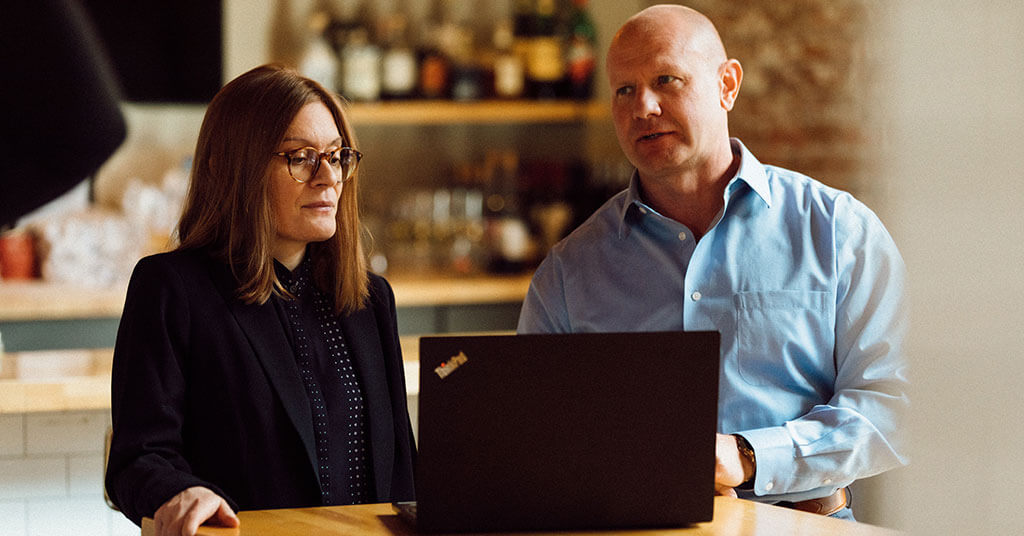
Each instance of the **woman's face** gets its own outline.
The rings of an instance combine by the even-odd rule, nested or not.
[[[323,161],[313,177],[304,183],[294,180],[290,175],[287,157],[273,157],[270,168],[270,199],[275,235],[272,246],[273,256],[282,262],[297,255],[300,260],[306,244],[330,239],[336,231],[336,215],[343,186],[340,175]],[[274,152],[287,152],[306,147],[311,147],[322,153],[342,146],[342,138],[329,109],[320,101],[309,103],[302,107],[286,131],[284,139]]]

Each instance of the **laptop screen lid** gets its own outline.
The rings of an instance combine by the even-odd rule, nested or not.
[[[719,374],[719,335],[715,332],[654,332],[423,337],[420,341],[419,448],[416,473],[417,529],[430,532],[534,530],[676,526],[711,520],[713,506],[714,456]]]

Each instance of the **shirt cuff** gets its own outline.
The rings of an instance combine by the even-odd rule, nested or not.
[[[796,462],[792,439],[784,427],[779,426],[739,432],[748,442],[754,450],[757,463],[753,491],[757,495],[771,495],[784,493],[793,488],[796,481]]]

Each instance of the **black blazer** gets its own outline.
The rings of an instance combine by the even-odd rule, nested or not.
[[[223,496],[235,510],[263,509],[321,505],[311,410],[287,336],[272,299],[263,305],[247,305],[234,297],[237,285],[228,267],[200,251],[178,251],[142,258],[131,277],[114,353],[112,385],[113,436],[106,477],[107,491],[114,503],[136,524],[180,491],[192,486],[206,486]],[[393,292],[384,278],[371,274],[369,304],[340,321],[365,392],[377,501],[412,500],[415,451],[408,412]]]

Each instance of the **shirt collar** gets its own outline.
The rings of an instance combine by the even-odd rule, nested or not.
[[[733,153],[740,155],[740,164],[736,173],[727,184],[724,194],[726,204],[741,184],[746,184],[758,195],[767,206],[771,206],[770,188],[767,175],[763,166],[738,138],[731,138],[730,142]],[[618,236],[622,239],[628,231],[628,225],[626,219],[631,209],[637,210],[641,209],[652,212],[657,212],[645,203],[640,196],[639,178],[638,171],[634,169],[626,192],[624,201],[620,209],[619,218]]]
[[[745,146],[738,138],[730,138],[732,152],[740,154],[740,165],[735,176],[729,182],[726,187],[725,194],[726,204],[731,196],[739,186],[740,181],[746,183],[762,200],[770,209],[771,203],[771,193],[768,178],[763,165]]]
[[[280,283],[287,289],[294,294],[298,294],[309,285],[312,279],[312,269],[311,262],[308,253],[295,269],[290,271],[285,266],[275,259],[274,262],[274,269]]]

